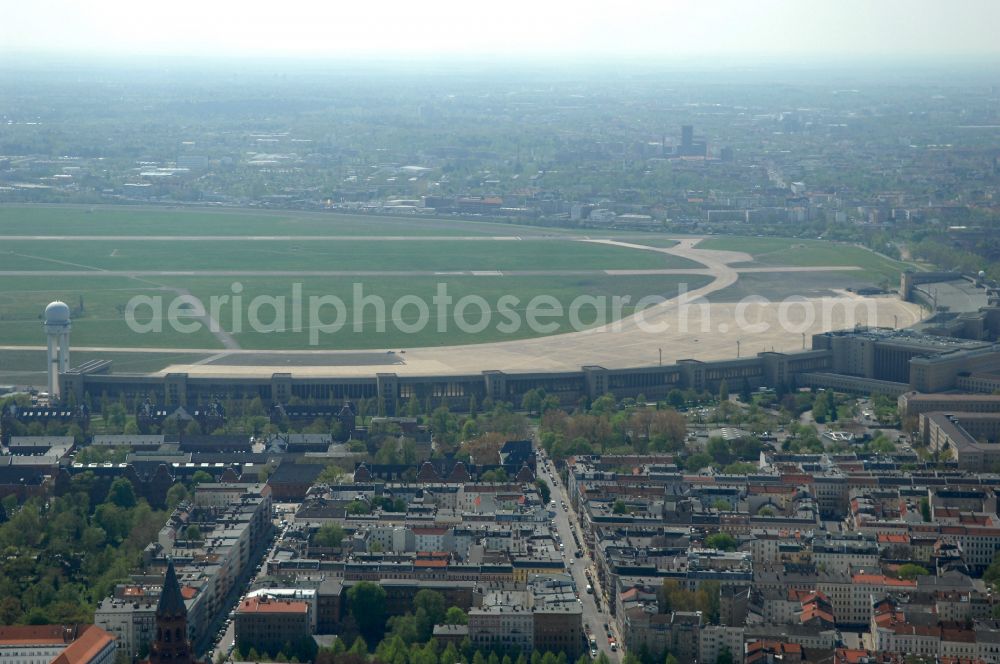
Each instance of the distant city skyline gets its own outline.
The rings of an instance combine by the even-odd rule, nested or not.
[[[124,0],[96,0],[87,4],[65,0],[49,0],[31,3],[6,3],[0,34],[0,52],[111,55],[338,56],[357,54],[371,57],[455,55],[521,57],[639,56],[665,59],[693,57],[860,58],[996,57],[1000,48],[992,30],[1000,21],[1000,4],[994,0],[969,0],[947,4],[938,0],[823,0],[795,3],[786,0],[646,1],[614,4],[584,2],[511,0],[499,6],[455,0],[416,3],[385,0],[380,3],[332,3],[213,0],[209,2],[131,3]]]

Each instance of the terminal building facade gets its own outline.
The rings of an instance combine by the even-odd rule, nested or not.
[[[711,362],[681,360],[678,364],[630,369],[609,369],[599,366],[585,366],[569,372],[511,373],[495,370],[468,375],[408,376],[391,373],[377,373],[369,377],[306,377],[284,372],[258,376],[194,375],[175,373],[145,375],[112,373],[110,361],[96,362],[73,369],[60,376],[65,394],[82,403],[88,394],[93,400],[105,395],[110,398],[147,399],[169,405],[191,406],[221,398],[259,398],[266,403],[286,403],[293,398],[323,402],[377,398],[383,402],[386,414],[393,415],[397,404],[415,397],[421,402],[466,407],[473,396],[480,402],[486,399],[519,403],[524,393],[541,388],[567,405],[583,398],[595,398],[609,392],[621,398],[643,394],[650,399],[661,399],[674,389],[717,390],[724,380],[733,390],[793,384],[796,376],[804,373],[827,371],[831,365],[831,354],[828,349],[788,354],[765,352],[755,357]]]
[[[192,406],[222,398],[259,398],[266,403],[286,403],[293,398],[328,403],[335,400],[380,399],[386,413],[392,415],[398,405],[414,397],[421,402],[466,407],[473,396],[479,403],[486,399],[519,403],[524,394],[540,387],[566,405],[612,392],[618,399],[643,395],[648,399],[662,399],[672,390],[716,391],[724,381],[732,391],[758,388],[793,389],[801,387],[828,388],[861,395],[880,393],[895,397],[910,391],[933,393],[979,384],[989,386],[1000,383],[1000,345],[988,341],[939,336],[912,331],[877,328],[861,328],[813,335],[811,349],[790,353],[764,352],[752,357],[718,361],[681,360],[671,365],[618,369],[610,369],[594,365],[567,372],[512,373],[489,369],[478,374],[414,376],[380,372],[369,376],[338,377],[332,367],[330,377],[300,376],[287,372],[253,375],[227,375],[222,367],[218,374],[113,374],[110,361],[94,361],[60,374],[62,393],[82,404],[85,398],[125,398],[179,406]]]

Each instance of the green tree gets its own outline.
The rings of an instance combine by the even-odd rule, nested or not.
[[[869,452],[883,454],[893,454],[896,450],[896,445],[887,437],[882,433],[867,444],[867,448]]]
[[[188,492],[185,486],[181,483],[177,482],[168,489],[166,497],[166,503],[168,507],[172,508],[188,498]]]
[[[322,472],[317,477],[317,483],[332,484],[338,484],[345,472],[338,466],[332,463],[325,466]]]
[[[336,523],[332,523],[321,526],[313,537],[313,541],[316,545],[324,547],[339,547],[345,536],[345,532],[342,526]]]
[[[353,515],[364,514],[369,514],[371,511],[369,505],[362,501],[358,500],[354,500],[347,504],[345,509],[346,509],[347,514]]]
[[[931,522],[932,516],[930,504],[927,498],[922,498],[920,501],[920,509],[923,521],[926,522]]]
[[[102,416],[107,429],[112,433],[123,433],[126,422],[127,416],[124,406],[119,403],[108,404],[106,409],[102,411]]]
[[[410,612],[404,615],[390,617],[387,623],[388,632],[386,636],[378,645],[376,649],[376,656],[383,661],[392,662],[402,649],[400,646],[411,644],[421,640],[415,616]]]
[[[759,469],[756,465],[746,462],[734,462],[727,465],[723,468],[723,472],[727,474],[742,475],[747,475],[755,472]]]
[[[412,418],[417,418],[420,414],[420,406],[415,394],[412,394],[410,398],[407,403],[406,412],[406,416]]]
[[[830,410],[828,397],[826,396],[830,392],[822,392],[816,399],[813,405],[812,411],[815,422],[825,423],[830,414]]]
[[[422,642],[431,639],[434,625],[444,622],[446,611],[443,594],[429,589],[424,589],[417,592],[413,601],[419,637]]]
[[[446,612],[444,620],[444,624],[451,625],[464,625],[468,624],[468,616],[460,607],[452,606]]]
[[[121,508],[130,508],[135,507],[137,500],[132,483],[126,478],[120,477],[115,479],[112,483],[107,497],[107,501]]]
[[[731,462],[732,456],[729,443],[721,437],[713,437],[709,439],[706,450],[709,456],[711,456],[715,463],[723,466]]]
[[[549,503],[551,496],[551,491],[547,482],[542,478],[537,478],[535,484],[539,492],[542,502],[547,505]]]
[[[733,664],[734,661],[732,651],[727,647],[723,647],[716,659],[716,664]]]
[[[719,387],[719,401],[722,402],[728,401],[729,397],[729,389],[727,380],[722,380]]]
[[[628,512],[628,507],[624,501],[620,499],[616,499],[612,505],[612,513],[617,515],[624,514]]]
[[[353,655],[367,659],[368,653],[368,649],[367,644],[364,638],[359,635],[354,641],[348,652]]]
[[[203,538],[202,532],[199,526],[195,524],[190,524],[185,530],[185,539],[192,541],[201,541]]]
[[[542,397],[536,389],[533,389],[528,391],[523,395],[521,403],[521,408],[526,411],[533,414],[540,410],[542,403]]]
[[[697,472],[711,465],[712,461],[712,457],[703,452],[699,452],[688,457],[684,464],[686,470],[690,472]]]
[[[203,470],[198,470],[192,475],[191,480],[192,485],[196,486],[203,483],[210,483],[214,482],[213,476],[207,472]]]
[[[925,567],[912,563],[907,563],[900,566],[897,573],[900,579],[909,580],[914,580],[919,576],[928,576],[929,572]]]
[[[982,578],[988,584],[995,589],[1000,589],[1000,552],[997,552],[994,557],[991,563],[985,571]]]
[[[384,633],[386,622],[386,592],[382,587],[372,582],[362,581],[348,590],[348,599],[350,606],[350,613],[357,623],[362,636],[368,641],[377,642],[381,639]]]
[[[495,482],[493,483],[507,482],[508,478],[506,471],[502,468],[497,468],[484,472],[480,477],[480,482]]]
[[[682,408],[685,404],[685,400],[683,392],[681,390],[674,388],[667,393],[666,402],[667,404],[676,409]]]
[[[725,551],[735,551],[737,547],[737,540],[728,533],[720,532],[709,535],[705,540],[705,543],[708,548],[717,549]]]

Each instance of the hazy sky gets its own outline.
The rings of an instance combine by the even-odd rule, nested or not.
[[[1000,22],[1000,0],[620,0],[343,0],[0,0],[0,51],[11,52],[264,55],[338,55],[361,52],[375,56],[452,54],[503,55],[563,54],[576,56],[653,55],[668,58],[708,54],[807,57],[846,56],[1000,56],[996,29]]]

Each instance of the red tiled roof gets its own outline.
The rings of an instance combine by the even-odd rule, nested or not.
[[[877,536],[879,542],[890,543],[899,543],[904,544],[909,543],[909,534],[898,534],[884,533]]]
[[[804,607],[804,608],[800,615],[800,619],[802,623],[806,623],[814,618],[818,618],[826,622],[833,623],[835,622],[832,614],[819,608],[817,605],[809,605]]]
[[[834,660],[835,664],[861,664],[862,660],[871,656],[869,651],[861,649],[854,649],[840,648],[835,651],[835,656]]]
[[[261,597],[252,597],[244,600],[240,605],[238,609],[238,613],[308,613],[308,607],[307,602],[278,599],[272,599]]]
[[[881,585],[899,587],[916,587],[916,581],[896,579],[880,574],[863,574],[859,573],[852,576],[852,582],[856,584]]]
[[[93,660],[97,655],[111,644],[116,638],[109,633],[96,625],[87,625],[72,643],[57,657],[50,664],[84,664]]]
[[[61,625],[13,625],[11,626],[0,626],[0,645],[56,644],[66,643],[68,638],[67,632],[68,628]]]
[[[443,568],[447,567],[447,561],[443,560],[436,559],[432,560],[415,560],[413,564],[414,567],[425,568]]]

